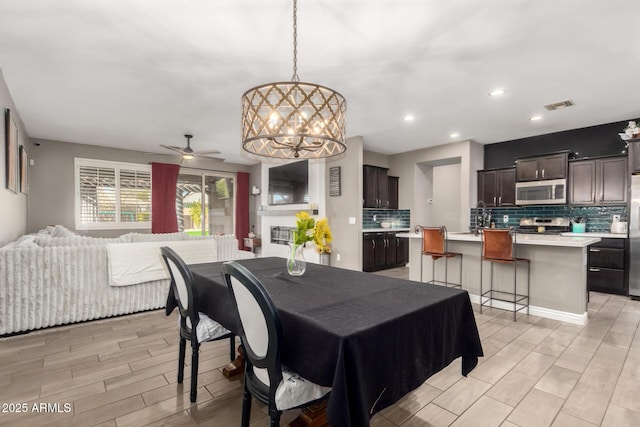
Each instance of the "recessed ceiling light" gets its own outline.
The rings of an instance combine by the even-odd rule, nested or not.
[[[535,115],[531,117],[528,119],[531,121],[537,121],[542,120],[542,116],[538,115]]]
[[[499,96],[504,94],[505,92],[505,90],[500,88],[496,89],[495,89],[490,92],[489,91],[489,96]]]
[[[455,138],[459,137],[459,133],[454,133],[456,132],[452,133],[448,136],[451,138]]]
[[[411,122],[415,120],[415,119],[414,115],[410,114],[404,116],[404,121],[409,122]]]

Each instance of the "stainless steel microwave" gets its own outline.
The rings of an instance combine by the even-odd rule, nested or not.
[[[516,183],[516,205],[528,205],[551,204],[566,204],[566,197],[567,183],[566,179],[557,179],[555,180],[550,180],[523,182]]]

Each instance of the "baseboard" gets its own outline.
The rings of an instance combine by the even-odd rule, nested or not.
[[[583,326],[587,324],[588,316],[587,312],[580,314],[565,312],[531,305],[529,308],[529,314],[541,317],[578,325]],[[513,311],[513,304],[508,302],[500,301],[494,301],[492,307],[509,311]],[[473,294],[469,294],[471,302],[476,304],[480,304],[480,296]],[[519,312],[522,313],[526,313],[526,309]]]

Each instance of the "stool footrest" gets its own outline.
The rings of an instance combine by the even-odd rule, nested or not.
[[[529,306],[529,297],[525,295],[493,290],[489,290],[481,294],[481,306],[491,306],[492,301],[498,301],[516,305],[521,306],[515,310],[516,312],[524,309]],[[514,311],[512,308],[492,307],[510,311]]]

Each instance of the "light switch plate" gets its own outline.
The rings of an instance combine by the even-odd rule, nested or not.
[[[613,222],[619,222],[620,220],[620,215],[613,215]]]
[[[350,217],[348,218],[348,222],[351,226],[352,225],[356,224],[356,217]]]
[[[509,216],[507,215],[503,215],[503,223],[508,223],[509,220]]]

